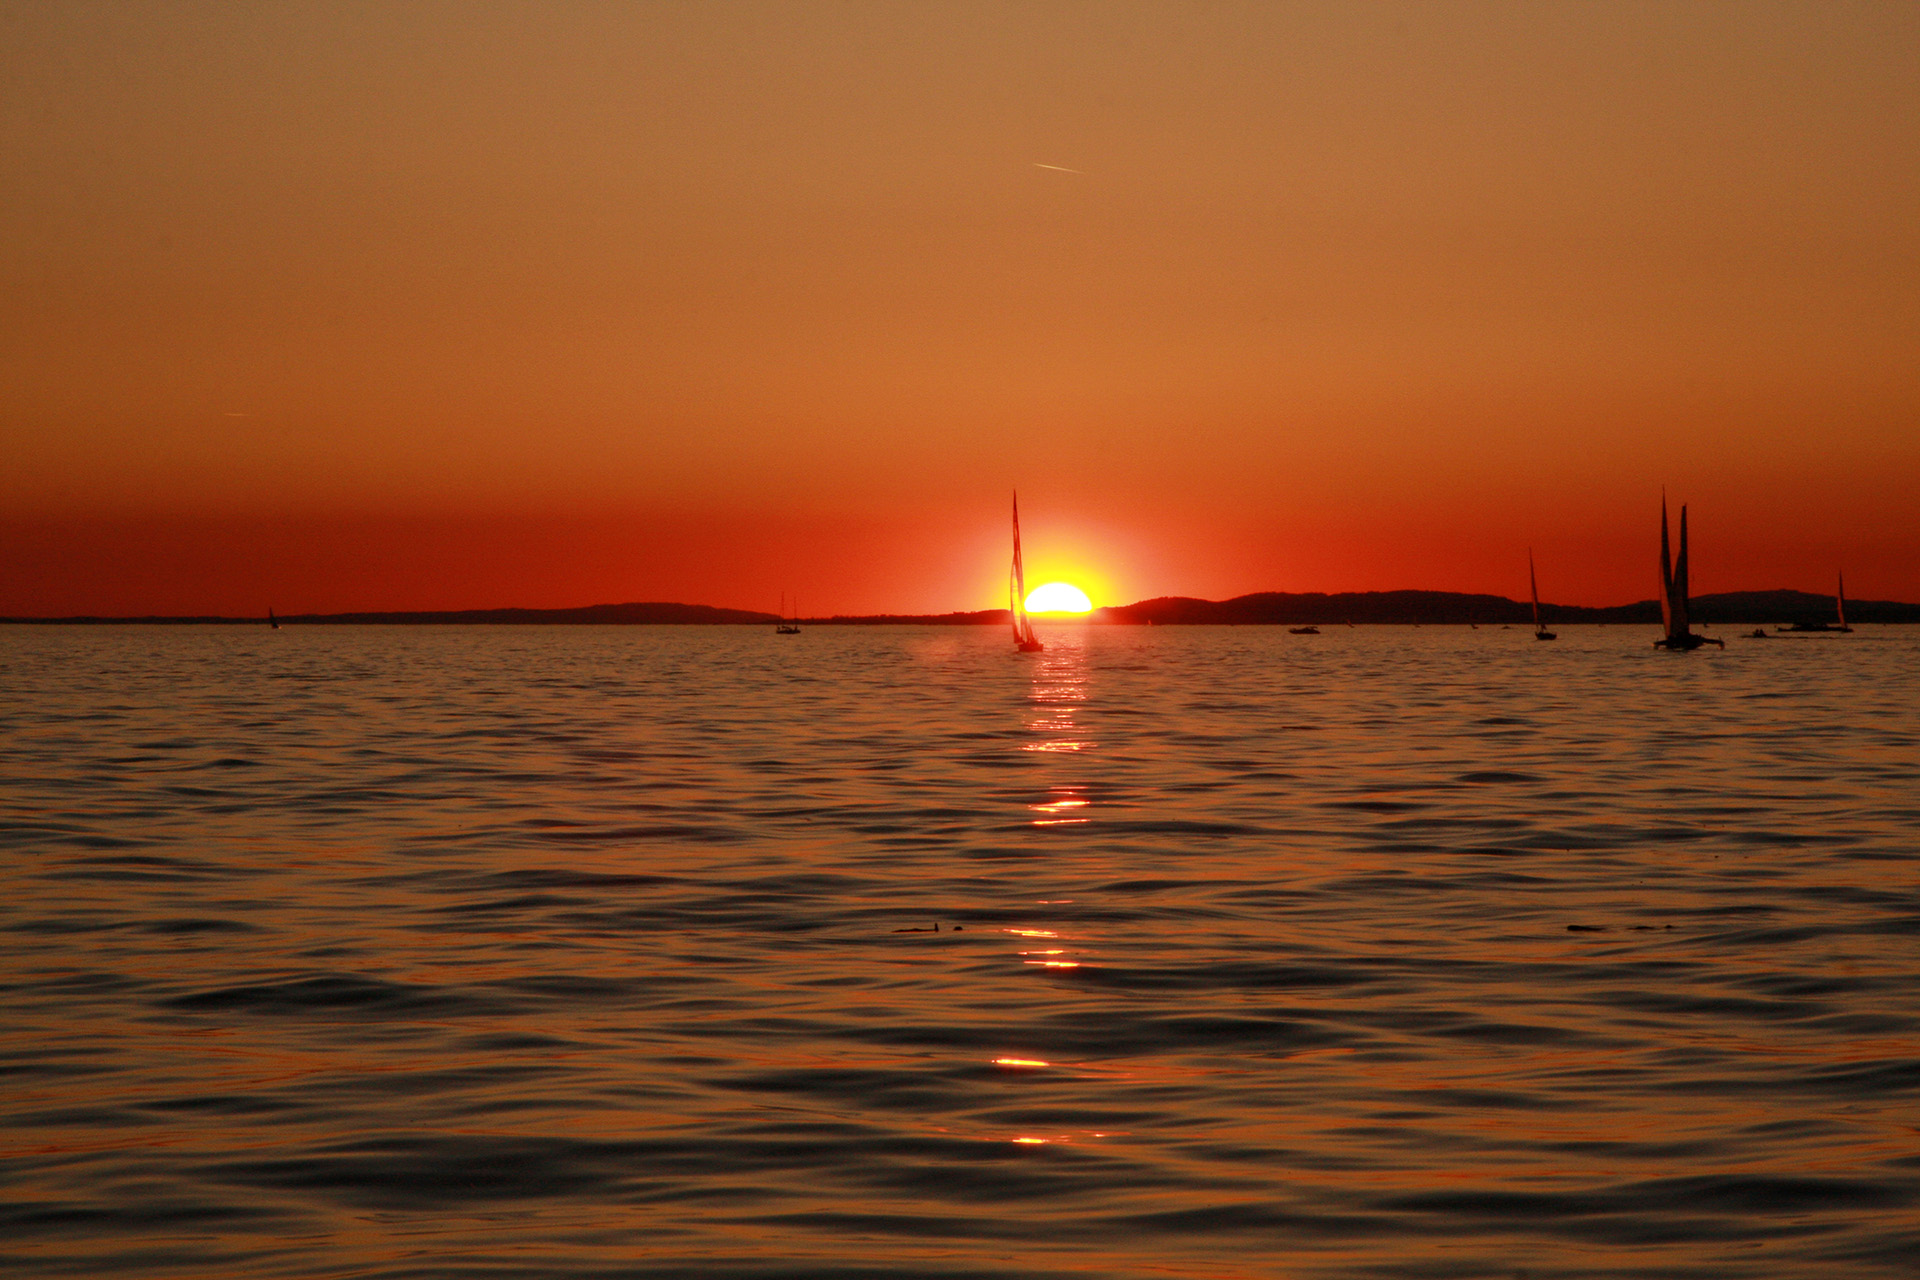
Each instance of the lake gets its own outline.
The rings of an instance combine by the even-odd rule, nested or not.
[[[1567,626],[1547,645],[1525,629],[1041,627],[1046,653],[1017,656],[1001,627],[492,627],[0,627],[0,1268],[18,1277],[1582,1277],[1915,1276],[1920,1248],[1920,628],[1879,627],[1668,655],[1650,628]]]

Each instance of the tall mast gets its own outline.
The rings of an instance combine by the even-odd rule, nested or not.
[[[1016,646],[1024,652],[1038,651],[1041,647],[1034,634],[1025,606],[1024,570],[1018,520],[1017,490],[1014,495],[1012,513],[1013,551],[1010,572],[1010,612]]]
[[[1027,622],[1024,603],[1025,595],[1023,561],[1018,516],[1017,491],[1014,492],[1012,507],[1012,523],[1013,545],[1010,588],[1010,600],[1014,638],[1017,643],[1024,643],[1030,638],[1030,628]]]
[[[1532,601],[1533,619],[1537,631],[1542,627],[1537,586],[1537,581],[1532,550],[1529,547],[1529,572]]]

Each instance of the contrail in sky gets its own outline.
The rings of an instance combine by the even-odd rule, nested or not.
[[[1051,164],[1035,162],[1034,167],[1049,170],[1075,174],[1084,174],[1084,171]]]

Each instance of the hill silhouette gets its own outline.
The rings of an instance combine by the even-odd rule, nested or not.
[[[1089,620],[1095,624],[1151,625],[1531,624],[1530,605],[1495,595],[1411,590],[1344,593],[1255,593],[1217,602],[1187,597],[1162,597],[1096,610]],[[549,609],[517,608],[281,615],[280,623],[304,625],[769,625],[781,620],[775,613],[666,602],[646,602]],[[1834,619],[1835,597],[1783,589],[1770,591],[1722,593],[1691,598],[1693,619],[1702,624],[1776,625]],[[1007,625],[1010,611],[995,609],[931,614],[840,615],[800,620],[809,625]],[[1659,604],[1653,599],[1605,607],[1542,604],[1543,620],[1553,624],[1582,623],[1658,624]],[[58,624],[259,624],[264,617],[188,616],[0,618],[0,622]],[[1848,601],[1848,620],[1859,623],[1920,623],[1920,605],[1886,601]]]
[[[288,614],[277,617],[281,625],[352,624],[411,625],[482,624],[509,625],[541,624],[609,625],[763,624],[777,622],[777,614],[666,602],[646,602],[550,609],[506,608],[444,611],[373,611],[327,614]],[[249,624],[265,621],[263,617],[195,616],[106,617],[89,615],[54,618],[7,618],[0,621],[78,624]]]
[[[1352,593],[1257,593],[1217,602],[1181,597],[1164,597],[1096,611],[1096,620],[1117,623],[1168,625],[1208,625],[1473,624],[1531,624],[1530,604],[1492,595],[1401,590]],[[1693,619],[1699,623],[1760,624],[1832,619],[1835,615],[1835,597],[1784,589],[1771,591],[1725,593],[1691,597]],[[1550,623],[1659,623],[1659,602],[1650,599],[1625,605],[1602,607],[1541,604],[1543,620]],[[1848,601],[1848,619],[1859,622],[1920,622],[1920,606],[1889,601]]]

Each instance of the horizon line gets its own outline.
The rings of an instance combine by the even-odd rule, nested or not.
[[[196,623],[215,624],[264,623],[271,617],[282,623],[357,619],[367,621],[484,615],[561,615],[637,609],[678,610],[729,616],[710,620],[724,625],[780,620],[782,615],[769,611],[673,601],[628,601],[562,606],[503,605],[429,609],[348,609],[323,612],[279,613],[271,607],[258,614],[168,613],[120,614],[0,615],[0,624]],[[1419,587],[1361,591],[1256,591],[1217,600],[1181,595],[1160,595],[1124,604],[1098,605],[1084,614],[1038,614],[1055,622],[1095,621],[1100,613],[1137,610],[1160,603],[1220,607],[1264,597],[1300,600],[1329,600],[1400,596],[1430,597],[1434,603],[1477,601],[1526,609],[1526,602],[1489,592],[1440,591]],[[932,612],[887,612],[802,615],[799,620],[822,624],[839,621],[982,619],[1009,614],[1005,606]],[[1837,595],[1784,588],[1725,591],[1689,597],[1710,602],[1731,597],[1799,597],[1811,602],[1837,602]],[[1541,602],[1540,609],[1565,615],[1613,613],[1657,605],[1657,597],[1653,596],[1613,605],[1576,605]],[[1894,608],[1920,610],[1920,602],[1849,599],[1851,608]],[[1576,624],[1580,619],[1568,616],[1561,620]]]

